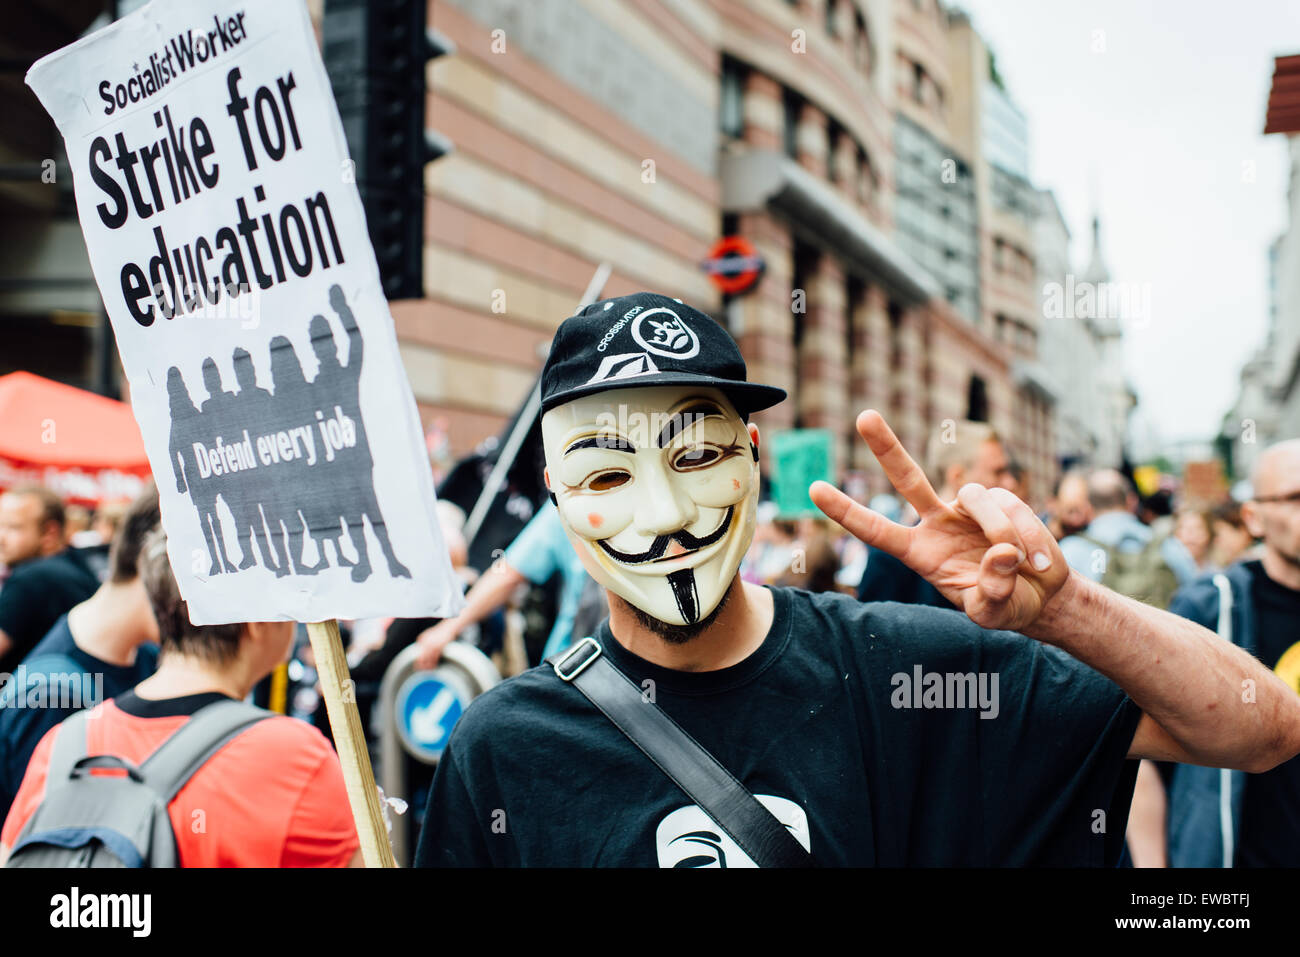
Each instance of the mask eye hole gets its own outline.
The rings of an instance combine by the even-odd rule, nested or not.
[[[586,486],[589,490],[599,492],[605,491],[620,487],[631,480],[631,474],[622,470],[611,470],[598,473],[587,481]]]
[[[675,470],[686,471],[707,467],[721,460],[723,454],[721,450],[711,446],[704,445],[686,449],[673,458],[672,465]]]

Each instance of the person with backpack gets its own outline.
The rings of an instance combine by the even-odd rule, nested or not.
[[[44,734],[71,714],[129,690],[156,670],[158,628],[138,571],[139,557],[145,539],[160,523],[158,491],[152,480],[129,507],[116,530],[109,553],[109,577],[89,599],[75,606],[56,623],[19,666],[17,677],[0,690],[0,822],[7,815],[33,752]]]
[[[1088,498],[1095,515],[1085,531],[1061,539],[1060,546],[1070,567],[1119,593],[1165,610],[1178,588],[1196,578],[1198,570],[1186,548],[1172,535],[1158,534],[1139,520],[1134,513],[1135,498],[1123,476],[1114,469],[1100,469],[1088,477]]]
[[[321,733],[309,724],[244,703],[254,685],[286,658],[296,627],[289,621],[193,626],[169,565],[164,531],[159,527],[145,542],[139,568],[157,622],[161,649],[158,671],[131,691],[71,717],[45,735],[37,747],[0,836],[0,860],[14,866],[241,866],[258,867],[361,866],[361,853],[337,756]]]

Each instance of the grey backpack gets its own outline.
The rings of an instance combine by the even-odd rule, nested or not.
[[[234,700],[216,702],[200,709],[162,744],[138,767],[114,755],[86,756],[86,711],[77,712],[62,723],[55,739],[48,765],[45,797],[18,836],[5,867],[135,868],[179,867],[177,846],[167,808],[178,792],[201,766],[235,736],[272,713],[249,704]],[[97,768],[122,770],[124,775],[91,774]]]

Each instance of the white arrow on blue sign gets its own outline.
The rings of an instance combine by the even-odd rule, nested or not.
[[[464,711],[467,703],[461,691],[438,677],[436,672],[417,672],[406,680],[399,691],[396,710],[399,728],[408,747],[430,758],[437,759],[445,748],[454,725]]]

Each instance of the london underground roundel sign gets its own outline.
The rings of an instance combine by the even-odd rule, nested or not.
[[[764,260],[749,241],[739,236],[727,236],[719,240],[712,248],[702,267],[709,275],[716,288],[724,294],[736,295],[749,291],[757,283],[765,268]]]

